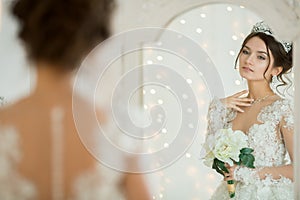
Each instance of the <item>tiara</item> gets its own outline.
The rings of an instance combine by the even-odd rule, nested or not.
[[[256,23],[253,27],[251,32],[253,33],[254,32],[261,32],[271,36],[275,38],[274,34],[270,27],[265,23],[263,22],[265,21],[261,21],[261,22]],[[282,45],[284,49],[286,52],[287,53],[291,50],[292,46],[292,42],[280,41],[279,41]]]

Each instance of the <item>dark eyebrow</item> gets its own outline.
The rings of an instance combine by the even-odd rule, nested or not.
[[[264,51],[256,51],[259,53],[266,54],[268,57],[268,53]],[[249,48],[249,47],[245,45],[244,47],[248,49],[249,50],[251,50],[251,48]]]

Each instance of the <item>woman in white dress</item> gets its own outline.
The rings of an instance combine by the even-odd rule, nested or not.
[[[273,92],[270,85],[273,79],[277,79],[282,82],[282,85],[287,85],[282,76],[290,71],[292,67],[292,47],[291,43],[285,43],[275,38],[269,27],[265,23],[259,22],[253,27],[252,31],[246,38],[243,43],[237,58],[238,67],[240,75],[247,81],[248,87],[248,91],[242,91],[226,98],[222,99],[214,99],[210,105],[208,115],[208,134],[214,134],[217,130],[225,128],[232,128],[232,130],[241,130],[247,135],[249,147],[254,150],[253,154],[255,158],[254,165],[255,169],[235,165],[231,167],[226,165],[229,173],[224,172],[224,180],[213,194],[211,199],[216,200],[230,199],[227,188],[227,180],[235,180],[235,197],[231,199],[246,200],[290,200],[294,198],[293,193],[293,127],[294,123],[292,102],[279,96]]]
[[[98,199],[109,200],[125,199],[134,200],[150,199],[147,188],[142,175],[118,172],[102,165],[90,154],[79,138],[73,118],[72,107],[72,96],[80,99],[83,112],[90,107],[88,101],[72,93],[72,72],[76,70],[85,55],[99,43],[109,36],[109,26],[113,4],[112,0],[19,0],[14,2],[12,12],[19,22],[19,37],[23,42],[30,60],[37,72],[36,88],[29,96],[20,100],[14,104],[4,106],[0,111],[0,199],[4,200],[63,199],[94,200]],[[86,134],[92,134],[95,127],[91,127],[87,118],[85,126]],[[98,120],[105,123],[105,113],[100,110],[97,114]]]

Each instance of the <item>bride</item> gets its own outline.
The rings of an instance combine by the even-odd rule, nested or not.
[[[36,87],[32,94],[12,105],[3,106],[0,111],[0,199],[22,199],[26,200],[39,199],[78,199],[82,200],[103,199],[124,199],[135,200],[150,199],[144,180],[142,175],[118,172],[101,165],[87,150],[78,136],[72,113],[72,96],[79,102],[82,110],[88,109],[89,102],[78,95],[72,93],[72,72],[76,70],[85,55],[96,45],[109,36],[109,24],[113,7],[113,0],[74,0],[70,1],[52,0],[18,0],[13,5],[12,12],[19,22],[19,37],[24,44],[29,58],[37,72],[37,82]],[[85,126],[85,133],[92,135],[94,127],[87,120]],[[97,115],[99,121],[106,123],[106,117],[104,111],[98,110]]]
[[[226,181],[235,180],[235,197],[232,199],[245,200],[289,200],[294,199],[293,188],[293,129],[294,122],[293,113],[293,106],[290,100],[279,97],[271,88],[272,80],[276,79],[284,85],[288,84],[283,80],[283,75],[289,72],[292,67],[292,47],[291,43],[282,42],[275,37],[272,31],[264,22],[260,22],[253,27],[252,31],[246,38],[243,43],[237,58],[239,72],[242,77],[247,80],[248,87],[248,91],[243,91],[223,99],[214,99],[210,105],[208,115],[208,135],[216,133],[219,129],[230,128],[233,130],[241,130],[248,136],[248,146],[254,150],[253,154],[255,158],[254,165],[255,169],[235,165],[231,167],[226,164],[229,173],[224,172],[224,180],[216,190],[211,199],[216,200],[220,200],[229,199]]]

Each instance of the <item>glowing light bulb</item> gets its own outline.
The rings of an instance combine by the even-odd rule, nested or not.
[[[157,56],[156,59],[160,61],[164,60],[163,59],[163,57],[161,56]]]
[[[207,17],[206,16],[206,14],[202,13],[199,15],[203,18]]]
[[[168,143],[164,143],[164,148],[168,148],[169,146],[169,144]]]
[[[233,56],[235,55],[235,52],[232,50],[231,51],[230,49],[229,54]]]
[[[163,100],[161,99],[159,99],[158,102],[158,104],[163,104]]]
[[[242,84],[241,83],[239,80],[235,80],[235,84],[238,85]]]
[[[151,89],[150,92],[151,94],[155,94],[156,92],[156,90],[155,89]]]
[[[181,24],[185,24],[187,22],[183,19],[181,19],[180,22]]]
[[[237,40],[239,38],[235,35],[233,35],[232,38],[233,40]]]
[[[202,33],[202,29],[201,28],[197,28],[196,31],[198,33]]]
[[[192,84],[192,80],[190,79],[186,79],[186,80],[188,84]]]
[[[149,64],[153,64],[153,61],[151,60],[147,60],[147,62],[145,63]]]

